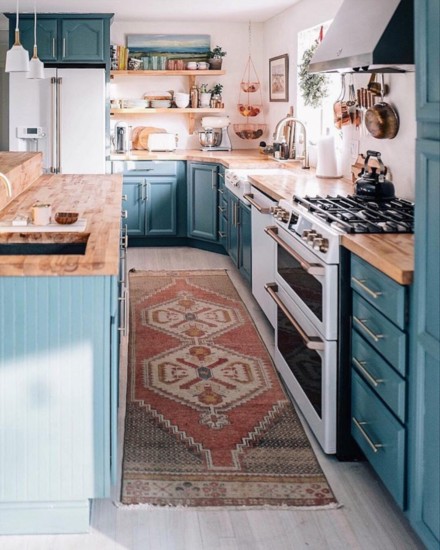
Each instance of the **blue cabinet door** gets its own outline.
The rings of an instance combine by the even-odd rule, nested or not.
[[[123,192],[128,199],[124,202],[124,206],[127,211],[127,221],[128,235],[139,236],[144,235],[145,227],[145,207],[146,177],[128,176],[124,177]]]
[[[146,179],[146,191],[145,195],[146,213],[146,218],[145,234],[148,236],[159,236],[176,235],[177,231],[177,178],[173,177],[155,177]]]
[[[251,208],[243,203],[240,203],[240,230],[239,267],[240,271],[248,281],[251,281],[251,240]]]
[[[105,62],[104,39],[104,20],[100,19],[86,19],[80,18],[78,19],[65,19],[61,21],[61,61],[66,62]]]
[[[41,61],[46,62],[55,62],[57,59],[57,19],[37,19],[37,39],[38,55]],[[34,33],[34,23],[33,19],[20,19],[20,39],[24,48],[29,51],[30,57],[33,55]]]
[[[218,165],[210,164],[189,163],[188,170],[188,236],[216,242],[218,239],[218,195],[217,191],[218,183]]]
[[[440,5],[438,0],[415,0],[416,90],[417,122],[415,228],[415,286],[414,291],[415,322],[413,326],[413,348],[410,379],[409,441],[410,446],[409,465],[410,476],[409,485],[409,519],[428,549],[438,549],[440,542],[440,328],[440,263],[439,259],[440,239],[440,219],[439,215],[440,193],[440,71],[438,57],[440,46]]]
[[[228,232],[227,251],[232,260],[237,267],[239,266],[239,234],[240,206],[239,199],[233,194],[228,192],[227,196],[228,220]]]

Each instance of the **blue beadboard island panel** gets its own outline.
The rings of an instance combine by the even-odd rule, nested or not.
[[[115,276],[42,277],[0,277],[0,534],[51,533],[87,532],[89,528],[89,499],[109,496],[110,487],[111,433],[110,407],[111,363],[110,350],[114,346],[117,284]],[[117,370],[113,364],[113,377],[117,376]]]

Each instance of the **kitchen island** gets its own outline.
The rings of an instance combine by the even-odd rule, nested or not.
[[[0,445],[0,534],[53,533],[76,533],[89,531],[90,499],[109,497],[111,483],[115,476],[118,357],[118,286],[121,196],[122,182],[120,176],[45,175],[36,178],[21,195],[13,199],[0,213],[0,220],[10,220],[17,214],[27,214],[35,200],[50,202],[54,210],[76,210],[87,220],[86,230],[80,233],[4,233],[0,233],[0,244],[58,243],[81,240],[86,242],[84,254],[2,255],[0,263]]]

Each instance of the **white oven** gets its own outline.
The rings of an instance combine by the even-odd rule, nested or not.
[[[312,321],[314,325],[327,340],[337,340],[338,322],[338,265],[325,263],[318,258],[316,254],[306,247],[298,236],[278,226],[270,226],[265,228],[266,233],[276,242],[275,265],[275,281],[284,288],[295,304],[301,308]]]

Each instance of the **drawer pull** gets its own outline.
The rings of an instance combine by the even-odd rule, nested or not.
[[[263,214],[268,214],[272,211],[270,207],[263,207],[256,202],[253,194],[244,194],[244,198],[254,207],[255,207],[257,211]]]
[[[353,316],[353,319],[356,323],[359,326],[364,330],[366,334],[372,338],[377,343],[380,339],[384,338],[384,334],[376,334],[371,331],[366,325],[366,321],[365,319],[361,320],[359,319],[355,316]]]
[[[371,290],[368,286],[365,285],[365,280],[361,280],[353,276],[352,275],[351,279],[354,283],[358,285],[361,289],[368,293],[369,295],[375,299],[379,298],[383,293],[379,291],[375,291]]]
[[[226,236],[226,232],[218,231],[218,234],[219,238],[226,238],[227,234]]]
[[[381,379],[375,379],[368,371],[365,367],[366,363],[365,361],[359,361],[356,357],[352,357],[352,361],[354,364],[361,372],[368,381],[375,387],[376,387],[381,383],[384,381]]]
[[[367,425],[367,422],[363,422],[359,421],[353,416],[352,419],[355,425],[358,429],[374,453],[378,452],[379,448],[383,447],[383,445],[378,443],[374,443],[369,436],[363,427],[363,425]]]

